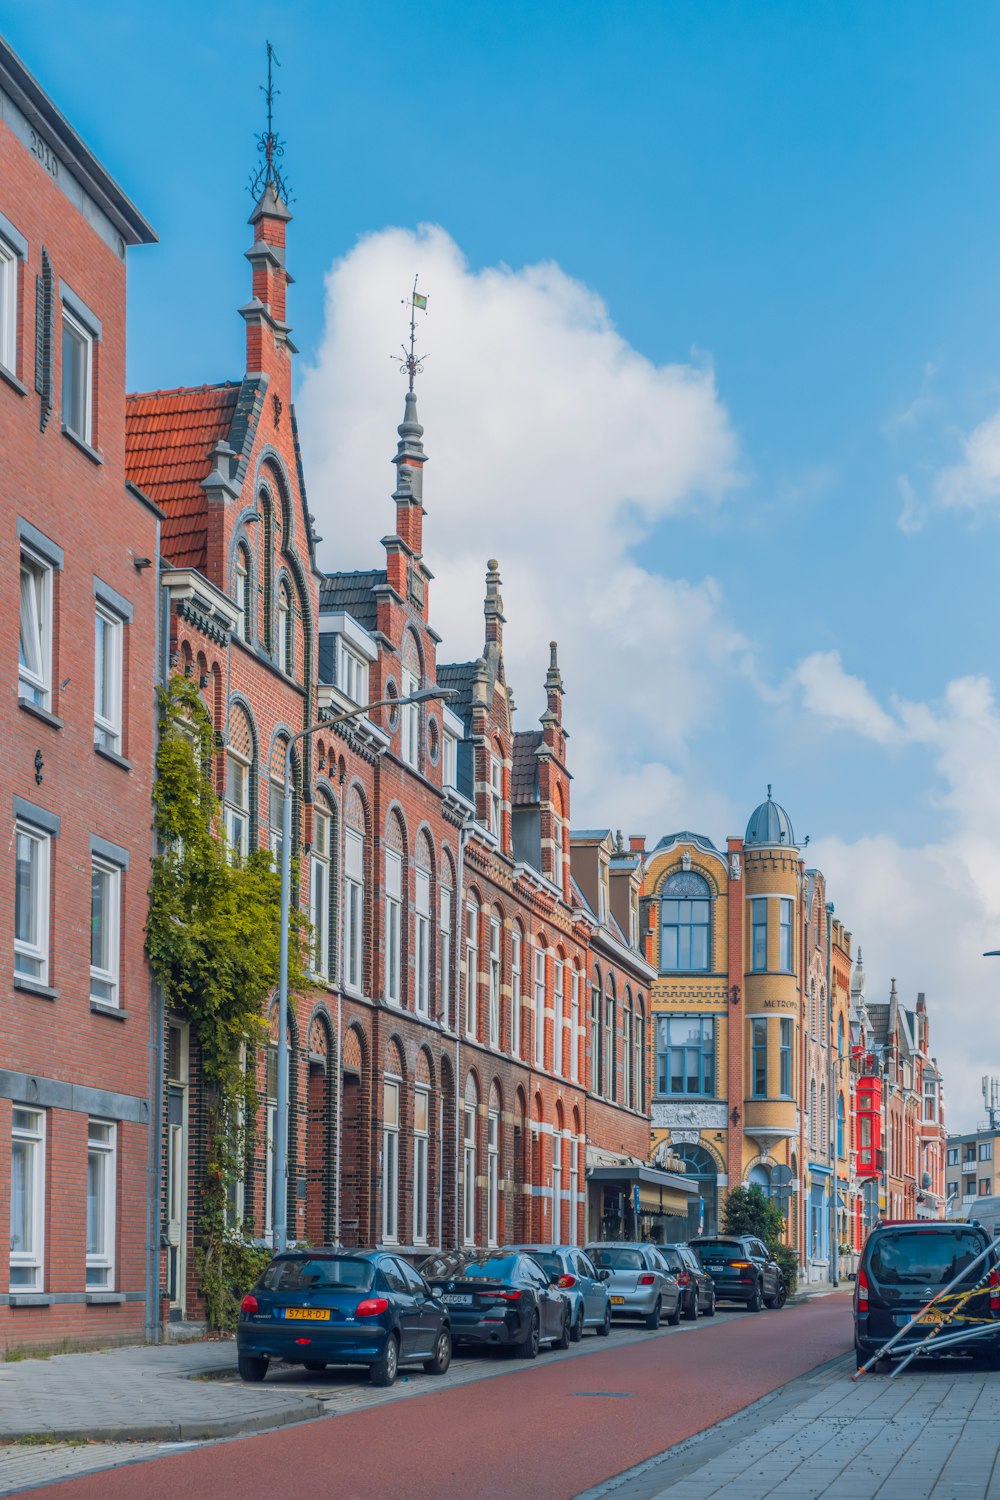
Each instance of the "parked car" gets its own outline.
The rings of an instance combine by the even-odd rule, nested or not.
[[[782,1272],[764,1242],[752,1235],[701,1237],[690,1242],[703,1267],[712,1276],[717,1300],[744,1302],[749,1311],[758,1312],[763,1308],[781,1308],[787,1299],[787,1290]]]
[[[382,1251],[309,1249],[276,1255],[241,1304],[236,1334],[239,1372],[243,1381],[263,1381],[271,1358],[301,1364],[316,1372],[331,1364],[368,1365],[373,1385],[392,1386],[400,1364],[421,1363],[428,1373],[442,1375],[449,1367],[452,1349],[449,1315],[443,1304],[432,1295],[425,1281],[406,1261]]]
[[[715,1315],[716,1292],[712,1277],[704,1270],[695,1253],[686,1243],[657,1245],[658,1252],[681,1287],[683,1316],[686,1320],[695,1321],[701,1312],[710,1317]]]
[[[547,1342],[555,1349],[567,1349],[570,1341],[570,1302],[565,1292],[550,1283],[549,1277],[534,1258],[516,1251],[469,1251],[436,1255],[423,1262],[421,1270],[436,1298],[448,1309],[454,1343],[473,1343],[512,1347],[520,1358],[535,1359],[541,1343]]]
[[[599,1336],[608,1336],[611,1325],[611,1304],[607,1283],[609,1272],[599,1272],[583,1249],[571,1246],[540,1246],[520,1245],[507,1249],[532,1256],[556,1285],[566,1293],[570,1303],[570,1337],[575,1343],[581,1339],[585,1328],[593,1328]]]
[[[679,1324],[681,1314],[681,1289],[652,1244],[633,1242],[603,1242],[587,1245],[586,1252],[598,1269],[609,1271],[608,1289],[613,1317],[643,1317],[647,1330],[658,1328],[663,1315],[670,1324]]]
[[[959,1278],[955,1293],[960,1296],[982,1281],[982,1288],[971,1295],[959,1309],[964,1316],[980,1322],[956,1323],[948,1331],[971,1333],[969,1341],[948,1346],[940,1352],[981,1353],[995,1363],[1000,1355],[1000,1260],[995,1249],[976,1266],[976,1258],[991,1245],[992,1234],[979,1223],[914,1221],[879,1224],[872,1229],[862,1250],[854,1287],[855,1352],[858,1369],[869,1359],[953,1280]],[[949,1299],[929,1310],[926,1318],[902,1342],[908,1344],[929,1330],[956,1304]],[[986,1319],[997,1323],[994,1336],[972,1332]],[[934,1354],[933,1344],[925,1352]]]

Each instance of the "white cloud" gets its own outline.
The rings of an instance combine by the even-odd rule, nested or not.
[[[400,300],[418,270],[431,310],[419,327],[420,346],[430,352],[417,390],[427,449],[425,555],[432,570],[431,619],[444,638],[441,660],[472,658],[482,650],[484,570],[490,556],[500,559],[507,626],[505,652],[522,728],[530,728],[541,710],[548,640],[558,639],[574,775],[573,821],[673,828],[702,810],[719,816],[720,798],[684,760],[689,739],[716,711],[730,675],[746,672],[747,645],[730,623],[715,582],[670,580],[643,565],[642,543],[659,520],[689,506],[715,506],[739,481],[737,444],[708,361],[654,365],[620,337],[601,298],[553,264],[474,271],[442,228],[425,227],[416,232],[392,228],[365,238],[328,274],[325,336],[315,365],[305,373],[298,402],[312,506],[325,541],[321,560],[328,569],[380,565],[379,538],[391,527],[395,426],[402,414],[403,385],[387,358],[406,329]]]
[[[895,744],[900,738],[900,726],[883,710],[862,680],[845,672],[838,651],[832,650],[812,654],[799,662],[791,677],[801,688],[805,708],[837,727],[849,730],[883,745]]]
[[[938,500],[948,508],[980,509],[995,505],[1000,499],[1000,410],[978,425],[963,442],[963,456],[961,461],[942,470],[937,477],[935,489]]]

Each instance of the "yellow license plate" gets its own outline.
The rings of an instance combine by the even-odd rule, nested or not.
[[[623,1305],[625,1299],[620,1296],[611,1296],[609,1300],[612,1305]]]
[[[285,1308],[285,1320],[329,1320],[330,1314],[328,1309],[308,1308]]]

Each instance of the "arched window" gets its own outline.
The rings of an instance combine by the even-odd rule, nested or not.
[[[691,971],[708,971],[711,966],[711,891],[707,881],[694,871],[678,871],[666,880],[661,891],[661,925],[660,972]]]
[[[232,859],[245,859],[249,853],[251,845],[252,811],[256,788],[255,743],[252,726],[245,710],[237,704],[231,712],[226,754],[226,778],[224,808],[224,826]]]
[[[592,1093],[601,1094],[603,1087],[602,1034],[602,978],[599,968],[595,965],[592,976],[591,987],[590,1027],[591,1065],[590,1087]]]
[[[364,982],[365,876],[366,811],[359,790],[352,786],[347,799],[344,862],[345,893],[344,910],[344,980],[348,989],[358,994],[362,993]]]
[[[291,599],[287,583],[283,580],[278,590],[276,658],[279,668],[288,675],[294,675],[292,615]]]
[[[811,1147],[815,1148],[817,1141],[818,1130],[817,1109],[817,1093],[815,1080],[811,1080],[809,1097],[810,1103],[810,1120],[809,1135]]]
[[[404,895],[406,889],[403,833],[398,817],[394,814],[389,817],[386,833],[384,922],[385,934],[385,998],[390,1004],[401,1005],[403,996],[402,988],[403,968],[402,950],[403,940],[403,927],[402,918]]]
[[[428,1016],[430,1012],[431,938],[432,863],[431,848],[426,834],[421,833],[417,840],[414,898],[414,1009],[418,1015]]]
[[[827,1092],[826,1085],[822,1084],[820,1092],[820,1124],[821,1132],[819,1145],[824,1151],[828,1149],[829,1141],[829,1122],[827,1108]]]
[[[320,793],[315,804],[313,826],[313,841],[310,859],[309,915],[313,930],[313,963],[316,974],[323,979],[333,979],[333,956],[336,951],[335,930],[336,905],[332,873],[336,868],[335,854],[336,844],[336,816],[334,806],[325,794]]]
[[[273,503],[267,490],[262,490],[260,496],[260,504],[263,521],[262,556],[263,597],[262,602],[263,642],[266,650],[271,653],[273,646],[273,621],[272,617],[273,605],[274,551],[274,520]]]
[[[637,996],[633,1023],[633,1072],[635,1091],[635,1107],[644,1112],[646,1108],[646,1052],[645,1009],[642,994]]]
[[[623,1003],[622,1016],[622,1103],[629,1108],[633,1107],[632,1026],[633,1016],[631,990],[626,986]]]
[[[251,566],[248,548],[242,543],[237,547],[234,570],[234,602],[238,611],[237,631],[240,638],[249,643],[251,639],[252,625],[250,609],[250,586]]]
[[[607,977],[604,1004],[604,1095],[611,1100],[617,1100],[617,1000],[613,975],[609,972]]]
[[[837,1156],[842,1157],[844,1153],[845,1105],[843,1095],[838,1095],[837,1106],[837,1120],[836,1143]]]
[[[463,1157],[463,1244],[474,1245],[476,1241],[477,1218],[476,1210],[477,1136],[477,1118],[479,1095],[474,1075],[470,1072],[467,1079],[464,1100]]]
[[[513,1056],[517,1057],[521,1056],[521,1019],[523,976],[523,967],[525,952],[525,941],[523,928],[519,921],[514,921],[511,933],[511,969],[510,978],[511,1000],[510,1035],[510,1049]]]
[[[495,1080],[490,1089],[487,1123],[487,1244],[492,1247],[499,1243],[499,1187],[501,1167],[500,1154],[500,1130],[502,1114],[501,1101],[498,1085]]]
[[[540,1068],[545,1066],[545,1012],[546,990],[546,951],[544,935],[537,936],[534,960],[534,1005],[533,1009],[534,1059],[535,1066]]]

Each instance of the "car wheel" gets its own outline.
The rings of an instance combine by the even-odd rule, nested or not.
[[[888,1357],[880,1357],[873,1367],[873,1372],[880,1375],[887,1375],[891,1373],[892,1365],[892,1360]]]
[[[747,1310],[751,1312],[758,1313],[762,1310],[764,1303],[763,1304],[762,1290],[759,1281],[755,1286],[753,1294],[747,1303]]]
[[[423,1368],[426,1373],[439,1376],[445,1374],[450,1366],[452,1354],[452,1342],[448,1328],[441,1328],[436,1341],[433,1356],[423,1362]]]
[[[573,1323],[570,1335],[572,1342],[581,1342],[584,1331],[584,1310],[582,1304],[577,1316]]]
[[[394,1384],[398,1369],[398,1357],[399,1347],[396,1337],[393,1333],[387,1339],[381,1356],[370,1368],[370,1380],[373,1385],[379,1387],[390,1387]]]
[[[645,1329],[652,1331],[658,1329],[660,1325],[662,1309],[661,1300],[658,1298],[653,1309],[645,1318]]]
[[[713,1292],[710,1297],[709,1303],[704,1310],[704,1317],[714,1317],[716,1312],[716,1300],[714,1292]]]
[[[599,1337],[608,1337],[611,1330],[611,1308],[609,1303],[606,1308],[603,1322],[597,1327],[596,1332]]]
[[[780,1310],[786,1304],[787,1298],[787,1289],[783,1281],[779,1286],[778,1290],[772,1303],[772,1307],[776,1310]]]
[[[675,1327],[680,1325],[682,1310],[682,1297],[678,1294],[673,1312],[667,1318],[668,1324]]]
[[[556,1339],[552,1341],[552,1348],[556,1350],[565,1350],[569,1348],[572,1337],[568,1309],[564,1315],[560,1336]]]
[[[516,1357],[524,1359],[535,1359],[539,1351],[540,1335],[539,1318],[536,1310],[532,1315],[528,1333],[524,1339],[514,1346]]]
[[[694,1288],[691,1293],[685,1310],[684,1315],[686,1321],[696,1321],[699,1315],[698,1298],[697,1288]]]
[[[326,1370],[327,1366],[326,1361],[304,1361],[303,1364],[304,1369],[310,1372],[321,1372]]]
[[[238,1355],[238,1371],[241,1379],[248,1383],[258,1383],[264,1380],[270,1362],[267,1357],[260,1356]]]

